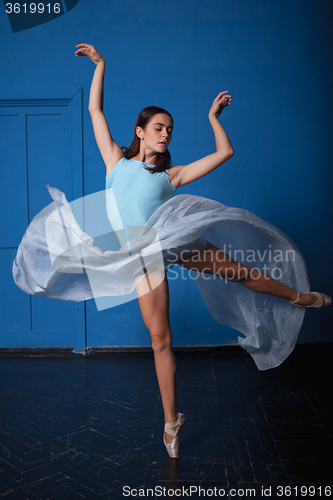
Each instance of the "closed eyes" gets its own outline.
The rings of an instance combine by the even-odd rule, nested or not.
[[[172,134],[173,130],[174,129],[169,129],[168,132],[170,134]],[[155,130],[159,131],[163,131],[162,130],[161,128],[155,128]]]
[[[168,132],[168,133],[172,133],[173,131],[173,127],[169,127]],[[163,127],[164,127],[164,125],[160,123],[156,123],[153,125],[159,125]],[[163,129],[161,128],[156,128],[156,127],[154,128],[158,131],[160,131]]]

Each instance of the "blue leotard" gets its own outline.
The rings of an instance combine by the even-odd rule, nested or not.
[[[143,226],[160,206],[174,195],[176,189],[170,182],[168,175],[168,171],[151,173],[144,168],[146,164],[143,162],[123,157],[117,163],[112,171],[106,178],[106,200],[107,214],[114,231],[124,229],[127,236],[127,226]]]

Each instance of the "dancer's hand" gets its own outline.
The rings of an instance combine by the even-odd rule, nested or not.
[[[76,47],[80,47],[75,53],[75,55],[79,57],[84,56],[88,56],[92,61],[96,63],[100,61],[103,57],[93,46],[88,44],[83,43],[81,44],[76,45]]]
[[[227,93],[230,91],[224,91],[220,93],[219,93],[217,97],[214,99],[213,103],[209,112],[209,116],[214,116],[219,117],[222,111],[226,106],[230,105],[232,100],[232,96]]]

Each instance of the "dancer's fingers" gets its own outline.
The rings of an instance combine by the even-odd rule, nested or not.
[[[86,55],[86,51],[85,51],[82,49],[81,49],[77,51],[76,50],[75,55],[79,56],[83,56]]]
[[[227,95],[228,91],[224,91],[224,92],[219,93],[215,100],[216,102],[220,102],[224,100],[224,101],[232,98],[233,97],[229,94],[228,93]]]
[[[94,47],[91,45],[82,43],[82,44],[75,45],[77,46],[75,47],[79,49],[74,53],[78,53],[79,51],[83,54],[88,53],[93,51]]]
[[[224,95],[228,93],[229,91],[230,90],[225,90],[227,91],[220,92],[217,97],[218,98],[219,98]]]
[[[75,55],[79,56],[83,56],[87,55],[91,52],[92,52],[91,48],[89,47],[81,47],[83,48],[79,48],[76,52],[75,50]]]

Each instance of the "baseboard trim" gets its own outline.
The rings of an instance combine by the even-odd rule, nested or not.
[[[81,352],[76,352],[71,348],[0,348],[0,357],[69,357],[76,358],[84,356],[89,357],[128,356],[135,356],[142,355],[152,356],[153,352],[152,347],[145,347],[130,346],[126,347],[108,347],[86,348]],[[247,351],[242,348],[239,344],[226,344],[228,345],[208,346],[173,346],[173,351],[179,355],[184,356],[188,355],[193,356],[242,354],[247,355]],[[333,342],[318,342],[314,343],[296,343],[297,350],[312,348],[311,349],[326,347],[328,350],[333,348]]]
[[[153,355],[152,347],[142,347],[131,346],[127,347],[108,347],[86,348],[81,352],[76,352],[70,348],[12,348],[0,349],[0,357],[74,357],[76,358],[84,356],[90,357],[97,356],[131,355]],[[211,346],[173,346],[173,351],[179,354],[204,355],[209,354],[232,353],[230,352],[241,353],[246,352],[237,344],[229,344],[231,345]]]

